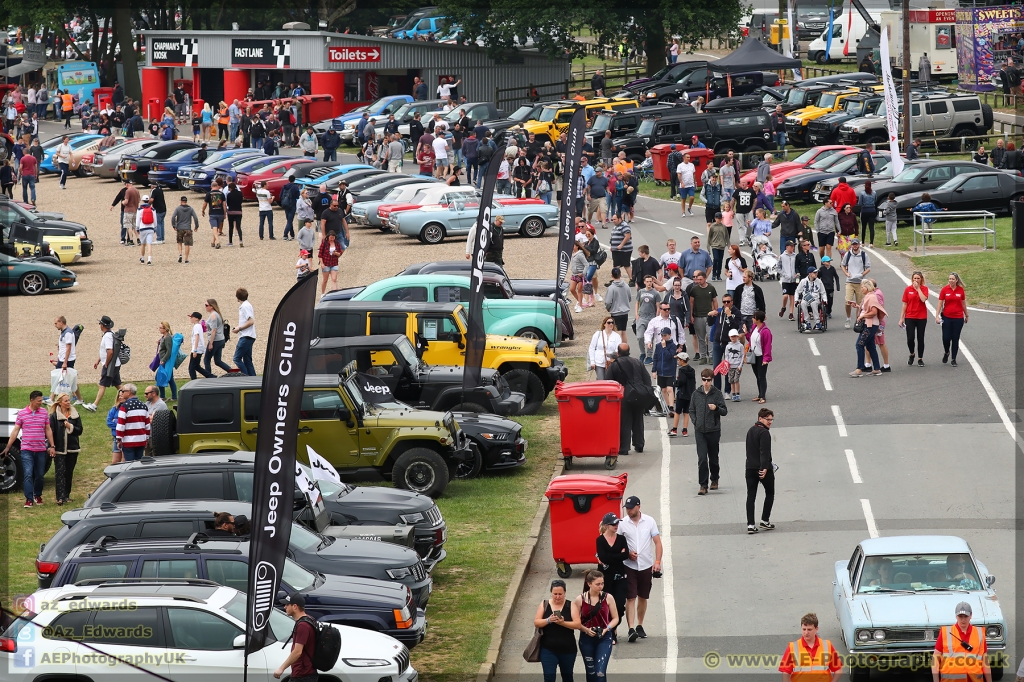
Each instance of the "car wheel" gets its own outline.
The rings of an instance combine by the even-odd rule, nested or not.
[[[756,156],[766,150],[763,146],[756,144],[752,144],[745,147],[744,154],[748,155],[744,158],[743,168],[752,169],[756,168],[760,161]]]
[[[873,144],[878,145],[886,142],[887,138],[882,135],[876,134],[868,137],[864,142]]]
[[[439,244],[443,242],[445,238],[445,230],[443,226],[437,223],[430,223],[423,228],[420,234],[420,239],[423,243],[430,244]]]
[[[450,411],[455,412],[467,412],[479,414],[492,412],[480,404],[475,402],[462,402],[452,407]]]
[[[483,458],[479,448],[475,443],[471,443],[471,450],[472,456],[468,461],[459,463],[457,466],[450,467],[450,479],[468,479],[478,477],[483,468]]]
[[[528,237],[535,238],[543,236],[546,229],[545,223],[540,218],[532,217],[523,222],[520,229],[521,234]]]
[[[174,412],[170,410],[159,410],[152,415],[151,422],[151,437],[150,441],[152,445],[154,456],[174,454],[173,441],[173,435],[175,427],[176,417]]]
[[[21,294],[31,296],[40,294],[45,291],[45,278],[41,273],[35,272],[29,272],[21,277],[18,287]]]
[[[0,459],[0,494],[7,494],[21,489],[21,484],[23,477],[20,455],[20,448],[14,446],[7,456]]]
[[[433,497],[440,496],[446,487],[449,480],[449,472],[446,463],[438,453],[428,448],[419,447],[411,448],[400,455],[394,465],[392,472],[393,483],[397,487]]]
[[[814,56],[814,60],[817,64],[822,65],[827,64],[828,60],[824,51],[818,51]]]
[[[525,393],[525,403],[518,415],[532,415],[538,412],[546,397],[547,392],[542,381],[533,371],[523,368],[518,368],[506,372],[502,375],[508,383],[511,391]]]
[[[550,342],[540,330],[534,327],[527,327],[517,331],[514,336],[530,339],[539,340],[544,340]]]

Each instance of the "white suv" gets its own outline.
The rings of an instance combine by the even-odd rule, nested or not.
[[[72,585],[38,591],[25,601],[26,613],[0,636],[0,679],[11,682],[29,682],[73,676],[79,682],[113,679],[146,682],[157,680],[149,671],[176,682],[188,680],[242,681],[246,595],[234,589],[201,580],[173,581],[110,581],[99,584]],[[383,678],[399,682],[415,682],[418,677],[405,646],[389,636],[357,628],[332,625],[341,631],[342,650],[334,669],[320,673],[320,682],[376,682]],[[274,682],[272,674],[290,654],[291,642],[286,644],[295,623],[279,609],[271,613],[266,647],[248,656],[248,679],[254,682]]]

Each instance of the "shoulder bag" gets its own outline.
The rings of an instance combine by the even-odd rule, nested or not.
[[[540,662],[540,646],[542,634],[542,630],[539,628],[535,628],[535,632],[533,636],[523,652],[523,657],[525,661],[535,663]],[[544,605],[548,605],[547,599]]]

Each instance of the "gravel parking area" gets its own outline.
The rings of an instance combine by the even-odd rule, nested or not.
[[[68,219],[85,224],[96,247],[93,255],[72,266],[80,285],[71,290],[34,297],[8,296],[11,337],[8,384],[16,387],[47,382],[49,352],[55,352],[57,338],[51,320],[63,314],[70,324],[85,324],[78,351],[80,383],[96,383],[100,373],[91,366],[98,356],[99,335],[96,320],[108,314],[119,328],[128,328],[126,342],[133,350],[132,360],[121,373],[124,381],[149,382],[153,376],[147,367],[155,352],[159,322],[168,321],[174,331],[187,333],[186,317],[194,311],[204,312],[203,303],[208,296],[217,299],[228,323],[237,321],[234,291],[245,286],[256,313],[258,339],[253,356],[260,371],[265,348],[263,344],[266,327],[281,296],[294,282],[298,243],[281,241],[285,218],[281,209],[275,210],[275,241],[259,241],[256,203],[247,204],[242,224],[246,247],[211,249],[208,223],[201,223],[189,265],[178,264],[173,230],[168,229],[167,244],[154,246],[154,266],[139,264],[139,249],[119,245],[118,209],[108,210],[120,186],[117,182],[95,178],[70,178],[66,190],[60,191],[56,176],[46,175],[37,186],[39,211],[62,211]],[[431,247],[409,238],[358,228],[353,230],[353,245],[340,261],[339,287],[367,284],[393,275],[415,262],[465,258],[464,240],[459,238]],[[512,278],[553,278],[555,271],[556,233],[549,230],[542,239],[510,238],[505,241],[506,270]],[[577,338],[558,350],[560,356],[583,355],[604,310],[601,306],[575,316]],[[168,207],[176,205],[181,192],[165,191]],[[185,193],[198,214],[202,194]],[[235,339],[230,340],[224,354],[229,365]],[[188,376],[184,364],[176,373],[179,378]]]

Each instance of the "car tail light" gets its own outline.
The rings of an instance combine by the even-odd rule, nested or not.
[[[130,162],[128,168],[128,170],[133,171],[137,170],[137,164],[134,162]]]
[[[407,629],[412,627],[414,620],[411,614],[408,606],[401,609],[393,609],[393,613],[396,621],[396,628],[401,629]]]
[[[151,167],[153,171],[161,171],[166,170],[164,166],[160,164],[155,164]]]
[[[435,545],[439,546],[444,544],[445,539],[445,534],[444,527],[440,527],[435,530]]]
[[[48,562],[37,560],[36,561],[36,568],[38,573],[47,575],[54,574],[58,571],[60,566],[59,562]]]
[[[15,639],[5,638],[0,638],[0,652],[4,652],[13,653],[17,651],[17,643]]]
[[[87,154],[82,157],[81,163],[92,163],[93,161],[93,155],[91,154]]]

